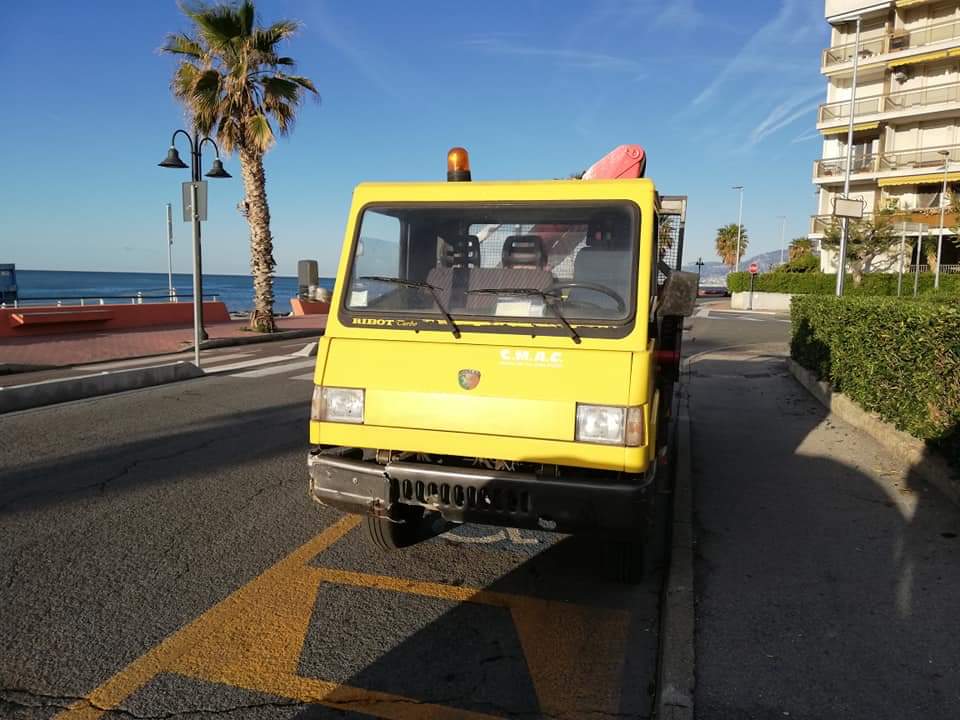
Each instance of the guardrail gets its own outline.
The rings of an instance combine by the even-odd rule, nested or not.
[[[823,159],[815,161],[814,176],[819,178],[843,176],[846,168],[846,157]],[[869,173],[878,171],[879,155],[854,156],[851,160],[851,173]]]
[[[99,305],[122,304],[137,304],[166,302],[175,303],[183,299],[188,299],[192,301],[193,294],[165,293],[161,295],[149,295],[139,291],[135,294],[131,295],[56,296],[44,297],[37,296],[33,297],[19,298],[10,303],[0,303],[0,309],[44,306],[48,306],[52,303],[57,307],[74,304],[84,307],[88,305]],[[205,300],[218,301],[218,294],[205,294],[201,297]],[[79,301],[71,303],[65,301]]]
[[[951,162],[960,161],[960,145],[927,148],[898,151],[884,152],[879,155],[879,169],[883,171],[905,170],[943,171],[945,157],[939,153],[947,150],[947,159]]]

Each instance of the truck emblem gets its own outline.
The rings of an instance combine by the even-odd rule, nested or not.
[[[471,369],[461,369],[458,374],[458,380],[460,387],[466,390],[473,390],[479,383],[481,375],[479,371]]]

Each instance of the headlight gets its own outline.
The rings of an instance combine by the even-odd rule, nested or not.
[[[364,389],[338,388],[315,386],[311,407],[311,419],[317,421],[362,424],[364,420]]]
[[[625,445],[629,447],[637,447],[643,444],[643,407],[600,406],[577,404],[575,441],[582,442],[616,445]]]

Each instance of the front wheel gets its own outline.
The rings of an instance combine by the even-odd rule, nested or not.
[[[364,516],[364,527],[367,538],[373,545],[382,551],[388,552],[415,544],[422,538],[422,532],[424,525],[424,509],[420,507],[402,506],[396,506],[389,518],[370,515]]]

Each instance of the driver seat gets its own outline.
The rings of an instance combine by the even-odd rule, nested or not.
[[[610,234],[591,228],[586,237],[585,244],[578,252],[574,260],[573,281],[603,286],[617,293],[626,302],[630,297],[629,284],[632,272],[630,250],[613,249]],[[617,311],[617,303],[613,298],[602,293],[582,288],[572,288],[567,299],[573,302],[585,302],[613,312]]]

